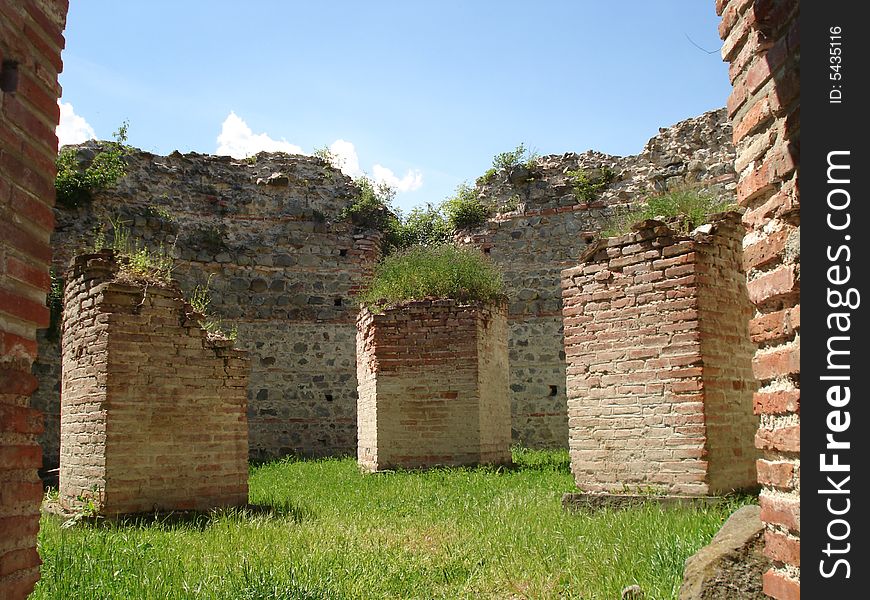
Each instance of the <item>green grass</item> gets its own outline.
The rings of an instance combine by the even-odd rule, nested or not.
[[[451,298],[463,301],[490,301],[502,298],[504,294],[504,284],[496,268],[479,250],[468,247],[459,248],[449,244],[435,246],[416,246],[389,255],[376,267],[374,275],[368,287],[360,295],[361,303],[375,310],[387,305],[430,297]]]
[[[274,515],[257,515],[233,511],[188,523],[142,522],[132,525],[86,525],[63,529],[57,516],[43,516],[38,547],[43,560],[42,577],[31,599],[105,598],[162,600],[179,598],[258,599],[575,598],[613,600],[627,584],[640,584],[651,600],[676,598],[685,559],[709,540],[740,501],[715,508],[663,508],[653,505],[616,512],[608,510],[593,514],[567,514],[560,506],[561,493],[574,490],[566,452],[514,450],[515,469],[454,469],[362,475],[353,459],[284,460],[251,469],[250,501],[274,507]]]
[[[602,237],[609,237],[626,233],[631,230],[631,225],[648,219],[681,217],[679,222],[671,224],[672,229],[684,234],[705,223],[712,214],[734,209],[735,205],[720,200],[708,191],[690,188],[675,189],[655,196],[649,197],[645,206],[637,210],[621,214],[609,220],[602,232]]]

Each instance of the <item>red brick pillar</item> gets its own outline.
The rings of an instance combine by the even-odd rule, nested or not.
[[[766,552],[776,563],[764,576],[764,592],[780,600],[800,598],[800,425],[799,410],[800,388],[800,276],[798,155],[799,151],[799,74],[798,0],[716,0],[717,13],[721,15],[720,34],[723,39],[722,57],[729,62],[733,89],[727,104],[733,127],[737,155],[735,167],[739,174],[738,201],[746,210],[743,221],[749,230],[743,245],[750,297],[756,305],[756,314],[750,322],[750,333],[758,348],[753,362],[760,388],[755,396],[755,411],[762,419],[755,443],[764,455],[758,462],[758,478],[763,487],[760,500],[765,528]]]
[[[35,440],[42,427],[42,415],[29,407],[29,398],[37,383],[29,372],[36,355],[36,328],[48,326],[45,295],[50,283],[48,271],[51,255],[48,243],[53,226],[55,159],[58,150],[55,130],[59,117],[57,102],[60,90],[57,79],[61,66],[62,35],[68,6],[66,0],[1,0],[0,5],[0,135],[0,598],[18,599],[28,596],[39,576],[39,561],[36,545],[42,487],[37,475],[42,453]]]

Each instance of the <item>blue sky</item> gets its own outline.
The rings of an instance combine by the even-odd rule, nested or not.
[[[72,0],[69,12],[62,74],[64,138],[74,131],[107,139],[123,120],[130,121],[128,143],[152,152],[249,153],[261,148],[309,152],[328,145],[343,157],[346,172],[365,173],[399,187],[399,207],[441,202],[463,181],[472,181],[489,167],[493,156],[522,143],[542,154],[595,150],[620,155],[635,154],[660,128],[724,105],[730,89],[726,67],[719,55],[718,21],[712,0],[560,1],[517,2],[509,0],[366,1]]]

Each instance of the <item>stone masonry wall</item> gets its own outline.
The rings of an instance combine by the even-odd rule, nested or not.
[[[480,229],[459,235],[460,242],[473,244],[486,251],[503,273],[509,296],[510,358],[513,441],[532,447],[566,447],[568,436],[565,385],[566,376],[561,309],[560,272],[572,265],[614,214],[658,192],[693,185],[731,202],[735,183],[730,125],[723,108],[661,129],[658,135],[650,140],[639,155],[620,157],[590,151],[540,157],[532,169],[521,168],[501,172],[477,185],[483,202],[499,207],[500,212]],[[575,194],[570,171],[599,172],[603,166],[612,170],[616,179],[595,198],[585,199]]]
[[[142,239],[152,250],[161,246],[177,256],[173,275],[185,293],[209,285],[212,311],[228,325],[238,327],[238,346],[250,352],[252,367],[248,391],[251,459],[268,459],[292,453],[317,456],[353,453],[356,445],[355,304],[352,298],[379,255],[378,233],[357,230],[351,223],[337,220],[339,211],[353,202],[359,192],[351,180],[319,159],[304,156],[262,153],[245,160],[195,154],[160,156],[133,150],[126,156],[127,173],[113,189],[96,193],[92,202],[78,207],[57,207],[57,228],[51,242],[56,252],[55,267],[58,271],[82,248],[93,244],[93,229],[117,219],[126,223],[134,239]],[[34,370],[40,375],[40,407],[48,414],[58,413],[53,351],[46,349]],[[79,147],[79,159],[86,162],[94,154],[94,143]],[[47,463],[52,457],[54,440],[45,440]]]
[[[735,167],[739,175],[737,201],[745,208],[744,223],[750,231],[743,242],[749,294],[757,309],[749,325],[753,342],[758,345],[753,364],[760,387],[755,395],[755,412],[762,418],[755,442],[764,455],[758,462],[758,479],[763,488],[760,499],[765,526],[766,552],[776,565],[764,575],[764,593],[780,600],[793,600],[800,597],[800,198],[798,180],[799,142],[800,75],[799,4],[796,0],[750,2],[743,0],[716,0],[716,11],[721,16],[722,58],[730,63],[729,73],[733,89],[726,106],[733,123],[733,137],[737,152]]]
[[[21,0],[17,2],[0,2],[0,597],[11,600],[25,599],[38,579],[40,561],[36,548],[42,487],[37,475],[42,453],[35,440],[43,428],[40,413],[30,407],[29,397],[38,384],[29,371],[37,353],[36,330],[49,322],[44,299],[49,286],[48,266],[52,256],[48,241],[54,222],[51,209],[54,199],[53,183],[57,142],[54,131],[60,115],[57,100],[60,93],[57,77],[62,67],[61,54],[67,9],[66,0]]]
[[[214,507],[247,505],[248,494],[248,441],[246,389],[249,365],[245,352],[233,349],[231,340],[209,338],[175,284],[167,287],[118,278],[118,266],[111,252],[77,256],[68,275],[65,299],[60,465],[60,499],[67,508],[81,503],[80,498],[92,497],[102,513],[109,516],[160,510],[206,510]]]
[[[751,310],[745,287],[741,247],[743,232],[738,213],[726,213],[684,238],[659,221],[644,221],[631,233],[601,241],[587,250],[577,266],[562,271],[571,463],[577,486],[584,490],[614,492],[651,490],[681,494],[713,494],[754,487],[756,477],[753,438],[758,423],[751,410],[754,382],[751,363],[752,349],[746,324]]]
[[[440,465],[506,464],[511,462],[510,409],[508,398],[507,323],[504,306],[463,305],[454,300],[412,301],[375,315],[364,308],[358,317],[357,362],[359,389],[358,427],[359,431],[358,462],[364,470],[373,471],[395,468],[421,468]]]

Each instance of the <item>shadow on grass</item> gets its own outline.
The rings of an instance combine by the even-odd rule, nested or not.
[[[246,521],[256,517],[288,519],[294,523],[299,523],[313,519],[316,515],[315,511],[303,505],[297,505],[286,499],[279,499],[263,504],[250,504],[239,507],[229,507],[217,508],[206,511],[194,510],[160,511],[119,515],[110,517],[89,515],[48,509],[45,511],[65,520],[63,527],[78,526],[132,528],[151,528],[156,527],[163,530],[195,530],[202,531],[216,523],[228,521]]]

